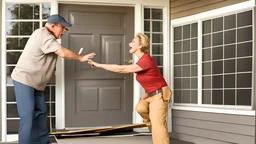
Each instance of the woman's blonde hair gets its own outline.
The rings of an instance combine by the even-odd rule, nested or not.
[[[145,53],[148,53],[150,49],[150,41],[147,35],[141,33],[137,33],[136,36],[137,37],[139,38],[140,45],[142,46],[141,51]]]

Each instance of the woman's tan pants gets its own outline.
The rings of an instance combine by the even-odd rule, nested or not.
[[[149,97],[143,100],[143,99],[140,100],[136,106],[136,111],[140,114],[143,119],[144,123],[148,126],[149,130],[152,132],[152,136],[153,144],[170,144],[168,132],[167,123],[166,119],[168,108],[168,102],[163,101],[162,96],[162,94],[158,94],[151,97]]]

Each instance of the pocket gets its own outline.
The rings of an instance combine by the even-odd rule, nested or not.
[[[172,94],[172,92],[168,86],[164,87],[162,87],[163,95],[163,100],[166,101],[170,102]]]

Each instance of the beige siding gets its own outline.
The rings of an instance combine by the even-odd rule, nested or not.
[[[246,116],[226,114],[220,114],[201,112],[193,112],[189,111],[173,110],[173,116],[172,120],[173,126],[171,137],[176,138],[187,141],[188,140],[197,144],[227,144],[231,143],[244,144],[254,144],[255,128],[255,116]]]
[[[222,7],[227,6],[238,3],[246,1],[250,1],[248,0],[170,0],[170,13],[171,19],[174,19],[192,15],[207,11]]]
[[[2,0],[0,0],[0,34],[2,33]],[[2,120],[2,112],[1,107],[2,109],[1,103],[2,103],[0,98],[0,130],[1,128],[0,132],[0,136],[2,135],[2,130],[1,126]],[[0,47],[1,48],[2,39],[1,36],[3,35],[0,35]],[[0,70],[2,73],[1,68],[1,58],[0,61]],[[1,93],[1,82],[0,84],[0,95]],[[1,75],[0,77],[0,81],[2,81]],[[0,139],[0,141],[2,141],[1,136]],[[1,49],[0,51],[0,56],[1,54]]]

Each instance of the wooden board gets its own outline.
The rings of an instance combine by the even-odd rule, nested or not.
[[[110,131],[126,129],[130,129],[137,128],[146,127],[146,125],[144,124],[132,124],[130,125],[115,126],[100,128],[84,129],[79,130],[75,130],[61,131],[54,132],[50,133],[50,135],[54,135],[58,136],[65,135],[80,134],[98,133],[101,133]]]
[[[98,132],[100,133],[110,131],[116,130],[129,129],[137,128],[146,127],[146,125],[144,124],[134,124],[130,125],[126,125],[113,127],[112,129],[99,130]]]

